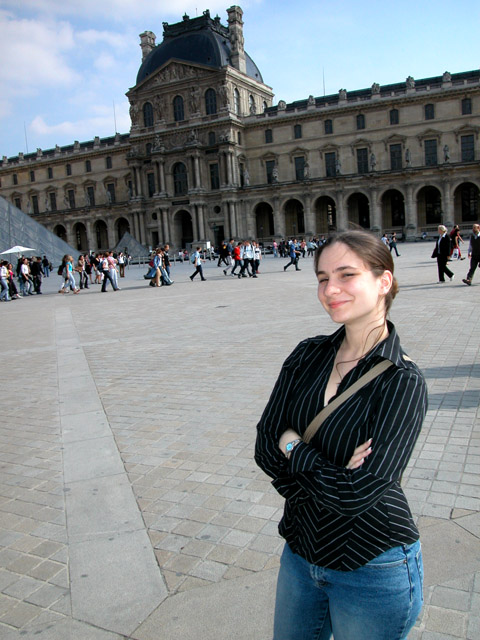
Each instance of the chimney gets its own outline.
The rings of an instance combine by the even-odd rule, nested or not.
[[[241,72],[246,74],[246,63],[244,47],[243,26],[243,19],[242,21],[243,11],[239,6],[233,6],[226,10],[228,14],[229,37],[231,48],[231,60],[232,66]]]
[[[156,37],[154,33],[150,31],[146,31],[139,35],[141,41],[140,46],[142,50],[142,63],[150,53],[156,46]]]

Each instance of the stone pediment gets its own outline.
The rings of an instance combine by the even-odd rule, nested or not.
[[[166,86],[185,81],[200,81],[206,78],[214,77],[218,75],[218,71],[202,65],[195,65],[177,60],[170,60],[143,81],[137,88],[141,87],[142,91],[150,89],[155,89],[161,86]]]

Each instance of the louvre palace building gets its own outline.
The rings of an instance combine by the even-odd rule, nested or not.
[[[290,103],[275,101],[272,88],[265,83],[260,70],[244,49],[243,12],[237,5],[227,9],[227,26],[207,11],[201,16],[163,25],[163,39],[158,45],[153,31],[140,34],[141,56],[136,83],[126,94],[130,103],[131,131],[109,137],[3,158],[0,167],[0,195],[80,251],[114,248],[127,231],[147,248],[168,242],[176,249],[209,241],[214,245],[227,238],[255,238],[263,242],[295,236],[305,238],[347,228],[351,222],[378,233],[397,231],[413,241],[425,232],[433,234],[439,223],[469,228],[478,218],[480,175],[480,70],[450,73],[424,79],[407,78],[402,82],[351,91],[340,89],[337,94],[303,99]]]

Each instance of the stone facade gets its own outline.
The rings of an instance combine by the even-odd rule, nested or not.
[[[164,23],[164,40],[157,48],[153,31],[141,34],[142,63],[136,85],[128,91],[132,124],[130,133],[22,156],[3,158],[0,168],[0,194],[82,251],[114,247],[126,230],[147,247],[168,241],[176,249],[195,242],[219,242],[225,238],[257,237],[264,242],[293,235],[306,237],[348,227],[351,222],[379,233],[395,230],[410,239],[435,231],[438,224],[469,226],[478,219],[480,172],[478,135],[480,128],[480,70],[415,80],[410,75],[404,82],[355,91],[340,90],[334,95],[272,105],[273,95],[243,47],[243,11],[235,6],[228,9],[228,28],[205,12],[203,16],[171,25]],[[207,38],[203,42],[209,57],[188,53],[188,38]],[[170,48],[181,40],[184,49]]]

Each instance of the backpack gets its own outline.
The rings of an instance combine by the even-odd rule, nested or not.
[[[65,265],[63,262],[58,268],[57,271],[57,275],[62,276],[64,271]]]
[[[192,254],[190,258],[190,262],[193,264],[195,264],[196,260],[196,255],[194,254],[196,253]]]

